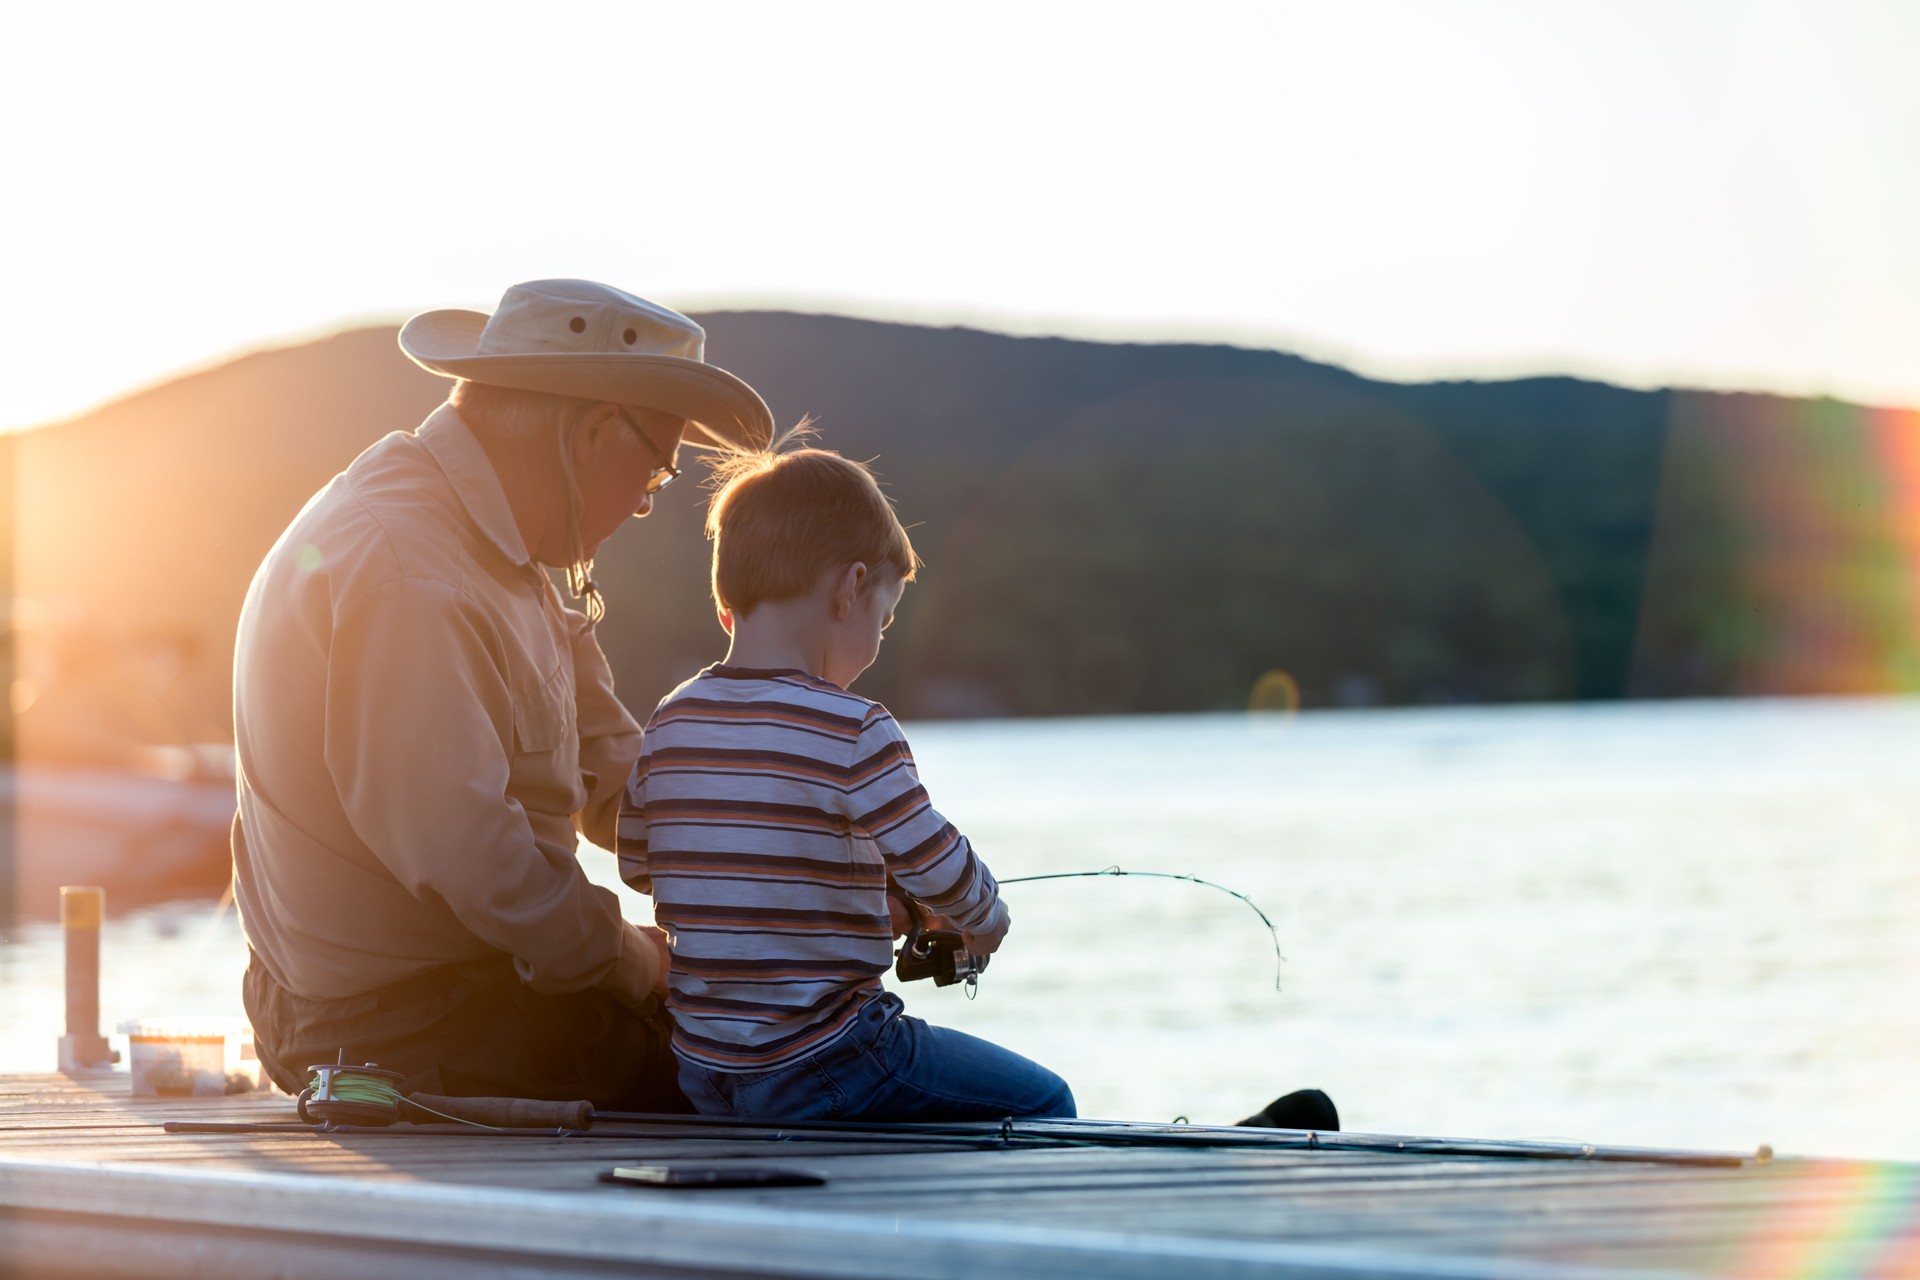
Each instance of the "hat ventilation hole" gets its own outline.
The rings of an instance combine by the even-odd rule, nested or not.
[[[569,327],[572,332],[577,334],[584,332],[586,325],[584,318],[576,316],[569,320]]]
[[[624,341],[627,345],[631,345],[636,341],[638,336],[636,330],[632,328],[629,328],[624,331],[623,337]]]

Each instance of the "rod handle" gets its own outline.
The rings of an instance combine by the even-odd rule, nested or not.
[[[593,1104],[589,1101],[548,1101],[519,1098],[489,1097],[450,1097],[421,1093],[407,1095],[410,1102],[448,1117],[504,1128],[560,1128],[584,1130],[592,1124]]]

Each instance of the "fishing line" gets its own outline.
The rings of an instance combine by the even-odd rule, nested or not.
[[[1184,881],[1220,891],[1246,904],[1267,928],[1272,942],[1276,961],[1274,989],[1281,992],[1282,969],[1285,959],[1278,936],[1277,927],[1264,911],[1245,894],[1221,884],[1191,874],[1125,870],[1116,865],[1100,870],[1035,875],[997,879],[1000,885],[1072,878],[1107,877],[1126,877],[1155,878]]]

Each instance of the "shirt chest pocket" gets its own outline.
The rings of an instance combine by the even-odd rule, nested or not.
[[[575,726],[575,710],[572,684],[565,666],[556,666],[544,680],[530,679],[523,683],[517,682],[512,692],[514,746],[517,754],[551,754],[573,738]]]

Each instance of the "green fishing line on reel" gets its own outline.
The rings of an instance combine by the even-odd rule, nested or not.
[[[491,1131],[499,1131],[498,1127],[443,1112],[400,1092],[401,1074],[370,1063],[356,1066],[340,1062],[308,1066],[314,1077],[295,1099],[300,1118],[310,1124],[344,1124],[385,1127],[403,1119],[403,1104],[447,1121]]]

